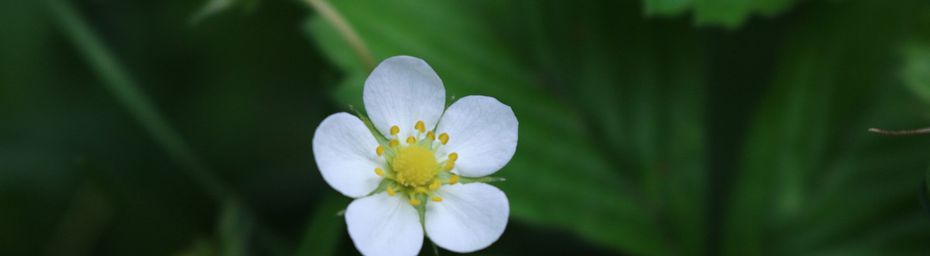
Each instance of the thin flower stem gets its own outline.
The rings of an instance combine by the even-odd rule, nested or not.
[[[308,4],[320,14],[322,18],[330,23],[350,46],[366,69],[371,70],[375,68],[375,60],[364,42],[353,28],[344,17],[325,0],[304,0],[304,2]]]
[[[874,133],[883,135],[894,136],[903,136],[926,135],[930,135],[930,127],[926,127],[928,128],[924,128],[912,130],[887,130],[875,128],[871,128],[867,131]]]

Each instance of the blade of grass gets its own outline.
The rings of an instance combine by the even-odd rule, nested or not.
[[[71,4],[66,1],[58,0],[46,0],[45,2],[53,17],[62,30],[101,78],[104,82],[102,84],[142,126],[169,155],[179,164],[183,166],[185,171],[212,197],[219,200],[231,194],[215,175],[209,171],[207,166],[195,155],[188,145],[157,110],[154,105],[141,91],[138,86],[121,66],[117,60],[98,38],[87,24],[79,15]]]
[[[69,2],[61,0],[45,0],[44,3],[51,13],[52,17],[75,46],[104,82],[102,84],[143,127],[172,159],[182,166],[182,170],[191,178],[215,201],[221,205],[233,205],[245,216],[256,216],[250,208],[214,174],[158,111],[153,103],[143,94],[138,85],[120,65],[115,56],[111,53]],[[277,255],[283,255],[291,249],[273,230],[263,225],[260,219],[251,217],[256,236]]]

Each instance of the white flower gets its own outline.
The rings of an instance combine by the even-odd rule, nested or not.
[[[428,64],[420,59],[407,56],[396,56],[385,60],[376,67],[365,82],[363,100],[370,119],[371,130],[361,118],[345,113],[336,113],[326,118],[316,130],[313,140],[313,150],[318,167],[325,181],[337,191],[355,199],[347,208],[345,216],[349,233],[357,249],[364,255],[415,255],[421,250],[424,234],[440,247],[459,253],[473,252],[487,247],[499,238],[506,226],[509,214],[509,202],[504,193],[496,187],[480,182],[480,178],[494,173],[507,164],[516,150],[518,122],[511,108],[489,96],[469,96],[461,98],[444,111],[445,90],[440,79]]]

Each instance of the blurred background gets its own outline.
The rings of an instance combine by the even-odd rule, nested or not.
[[[204,1],[0,0],[0,255],[356,255],[339,212],[350,202],[325,184],[315,166],[310,141],[315,128],[328,114],[362,108],[361,89],[372,64],[392,55],[411,55],[426,59],[443,79],[450,98],[476,94],[493,96],[513,107],[520,122],[520,144],[512,162],[496,175],[508,180],[497,184],[511,199],[511,219],[502,239],[477,255],[925,255],[930,251],[930,217],[927,194],[930,136],[890,137],[866,133],[867,128],[911,129],[930,126],[930,1],[782,0],[486,1],[210,0]],[[434,254],[427,242],[421,255]],[[345,40],[355,32],[359,40]]]

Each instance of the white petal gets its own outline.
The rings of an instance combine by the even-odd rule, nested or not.
[[[348,232],[356,248],[364,255],[372,256],[379,255],[415,255],[419,253],[423,242],[423,232],[417,211],[409,203],[399,196],[389,196],[385,193],[380,193],[371,196],[354,200],[348,207],[345,213]]]
[[[459,154],[455,166],[455,171],[463,176],[472,177],[487,176],[497,171],[507,164],[514,154],[517,146],[518,122],[511,108],[491,97],[483,96],[468,96],[458,100],[448,108],[437,127],[437,134],[447,133],[450,138],[447,145],[440,147],[439,153],[443,155],[453,152]]]
[[[324,119],[316,130],[313,139],[313,151],[317,165],[325,181],[336,190],[347,196],[355,198],[370,194],[379,184],[382,178],[375,174],[374,169],[381,166],[381,161],[376,154],[378,144],[370,131],[359,118],[347,113],[336,113]]]
[[[437,245],[448,250],[460,253],[473,252],[487,247],[498,239],[502,234],[507,224],[509,213],[509,204],[506,195],[496,187],[482,183],[470,183],[444,186],[436,192],[442,198],[442,202],[428,202],[425,214],[425,227],[428,237]]]
[[[423,121],[428,129],[432,129],[440,117],[445,106],[445,90],[439,77],[425,61],[414,57],[406,56],[397,56],[386,59],[377,66],[366,80],[363,92],[363,100],[368,114],[375,127],[385,135],[389,136],[390,126],[397,125],[400,129],[400,136],[401,140],[413,133],[416,122]]]

